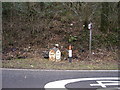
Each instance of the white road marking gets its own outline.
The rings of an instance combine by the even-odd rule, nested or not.
[[[74,83],[75,82],[84,81],[97,80],[120,80],[120,78],[116,77],[101,77],[99,78],[83,78],[73,79],[69,79],[56,81],[50,82],[48,83],[44,86],[45,90],[47,90],[47,88],[65,88],[63,89],[67,90],[65,87],[66,84]]]
[[[6,68],[0,68],[0,70],[4,70],[13,71],[51,71],[49,72],[54,71],[58,71],[67,72],[65,71],[74,72],[118,72],[116,73],[120,72],[120,70],[48,70],[42,69],[44,70],[40,69],[20,69]]]
[[[26,74],[24,78],[26,79]]]
[[[119,85],[120,85],[120,81],[95,81],[99,84],[90,84],[90,86],[100,86],[104,88],[106,88],[106,86]],[[105,83],[106,82],[108,83]]]

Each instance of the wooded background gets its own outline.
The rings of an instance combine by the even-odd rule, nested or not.
[[[103,2],[99,3],[95,2],[88,3],[88,2],[56,2],[3,2],[2,5],[2,32],[3,30],[2,39],[3,55],[3,59],[20,58],[24,58],[31,57],[36,55],[40,56],[42,52],[43,51],[48,50],[53,47],[53,45],[57,43],[60,45],[60,49],[63,51],[67,49],[69,44],[73,45],[73,49],[75,54],[76,54],[89,51],[89,31],[87,28],[88,24],[91,20],[93,24],[92,35],[92,50],[97,51],[98,49],[110,51],[115,52],[118,50],[119,39],[118,38],[118,33],[120,30],[120,26],[119,28],[120,22],[120,2]]]

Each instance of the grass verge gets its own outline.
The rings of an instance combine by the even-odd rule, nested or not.
[[[25,69],[49,69],[50,71],[50,69],[54,70],[52,69],[57,70],[116,70],[118,69],[118,65],[117,61],[113,60],[115,61],[111,61],[95,60],[78,60],[80,61],[75,60],[71,63],[70,63],[67,61],[63,61],[57,62],[49,61],[48,59],[32,58],[30,59],[21,59],[7,60],[3,60],[2,63],[2,67],[5,68],[13,68],[22,69],[20,68]]]

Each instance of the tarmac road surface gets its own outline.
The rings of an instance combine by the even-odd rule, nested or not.
[[[69,90],[69,88],[77,88],[80,90],[83,90],[78,88],[90,88],[92,88],[88,90],[90,90],[96,88],[96,90],[108,89],[108,90],[118,90],[119,88],[120,82],[120,78],[118,78],[118,74],[119,74],[118,70],[48,70],[24,69],[2,69],[2,88],[44,88],[45,90],[49,90],[49,88],[64,88],[65,90]],[[108,88],[113,88],[115,89],[110,89]]]

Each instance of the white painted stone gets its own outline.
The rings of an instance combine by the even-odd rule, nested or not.
[[[49,60],[54,61],[60,61],[61,59],[61,53],[59,49],[58,48],[54,48],[50,50],[49,55]]]
[[[59,49],[56,51],[56,60],[61,60],[61,53]]]

